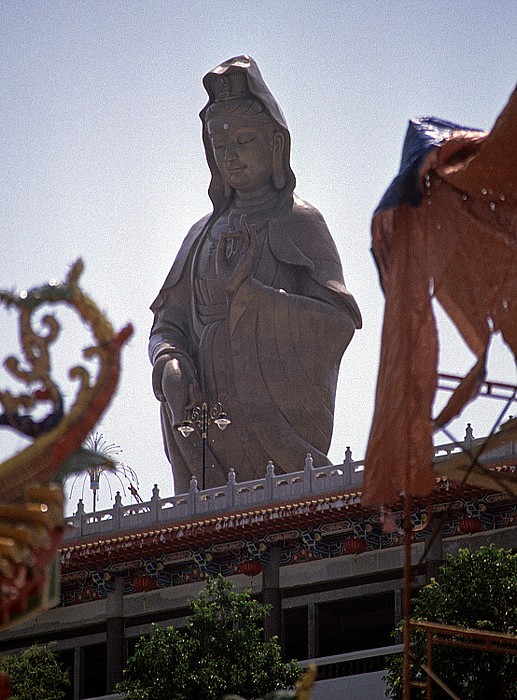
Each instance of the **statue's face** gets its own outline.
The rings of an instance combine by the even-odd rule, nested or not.
[[[272,182],[272,146],[265,126],[255,118],[238,115],[225,115],[211,118],[208,123],[208,130],[216,163],[219,170],[225,182],[238,192],[251,193]]]

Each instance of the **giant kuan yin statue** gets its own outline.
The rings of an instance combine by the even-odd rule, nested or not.
[[[307,453],[311,453],[316,467],[328,464],[327,452],[331,441],[336,385],[341,357],[362,320],[357,304],[345,286],[338,252],[320,212],[294,195],[295,177],[290,166],[290,136],[282,111],[265,83],[252,57],[240,56],[222,63],[203,78],[209,99],[201,114],[204,147],[211,174],[209,193],[214,210],[191,228],[152,308],[155,316],[149,344],[155,394],[161,402],[162,427],[167,456],[173,467],[176,493],[186,492],[192,475],[200,476],[200,444],[183,438],[177,428],[194,405],[221,403],[233,423],[224,433],[213,429],[208,440],[206,487],[225,483],[230,469],[235,469],[239,481],[263,478],[268,460],[274,461],[276,473],[300,471]]]

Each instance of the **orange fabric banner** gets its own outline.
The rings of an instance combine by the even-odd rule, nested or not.
[[[413,134],[406,142],[404,154],[412,160],[394,182],[386,194],[372,221],[372,245],[386,299],[374,417],[367,450],[362,502],[367,505],[389,504],[398,500],[400,493],[423,497],[431,491],[435,483],[432,467],[433,453],[432,435],[435,424],[431,415],[437,380],[438,337],[431,302],[434,294],[478,360],[440,416],[445,423],[474,396],[484,375],[484,361],[491,333],[499,331],[515,355],[517,348],[517,95],[515,91],[489,134],[474,131],[436,120],[417,120],[412,123]],[[422,146],[418,156],[418,138]]]

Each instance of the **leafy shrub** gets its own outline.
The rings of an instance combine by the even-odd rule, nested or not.
[[[233,583],[221,576],[208,580],[207,587],[191,605],[192,613],[184,629],[169,628],[163,629],[154,624],[151,638],[140,638],[133,655],[128,661],[123,680],[118,686],[118,691],[126,693],[133,700],[220,700],[226,693],[256,698],[276,689],[292,686],[301,673],[297,663],[282,663],[280,647],[276,638],[263,642],[263,620],[269,608],[252,599],[248,591],[239,593],[234,590]]]

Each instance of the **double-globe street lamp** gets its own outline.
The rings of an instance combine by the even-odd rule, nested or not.
[[[222,404],[219,402],[209,406],[206,402],[202,402],[200,406],[196,406],[189,410],[188,416],[177,428],[184,438],[188,438],[197,427],[200,432],[202,441],[202,490],[206,489],[206,449],[208,437],[208,431],[209,425],[213,423],[221,430],[225,430],[232,422],[224,411]]]

